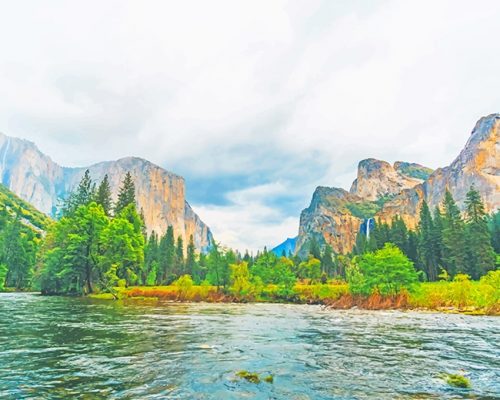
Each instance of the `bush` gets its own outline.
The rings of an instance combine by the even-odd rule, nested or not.
[[[418,275],[414,268],[413,264],[397,246],[387,242],[383,248],[373,253],[367,253],[361,256],[357,261],[357,265],[350,267],[347,273],[351,294],[358,294],[367,296],[375,292],[384,296],[391,295],[397,295],[403,290],[411,291],[418,283]]]
[[[178,295],[179,299],[184,300],[187,298],[190,293],[194,283],[191,277],[192,276],[185,274],[187,275],[183,275],[176,281],[172,284],[177,288],[178,292]]]

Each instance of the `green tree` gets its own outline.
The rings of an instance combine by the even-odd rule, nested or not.
[[[196,283],[201,282],[200,272],[198,268],[196,257],[196,250],[193,235],[190,235],[189,242],[187,247],[186,266],[187,273],[191,275]]]
[[[115,265],[116,269],[116,274],[119,279],[124,279],[127,285],[141,284],[144,279],[143,269],[144,263],[144,239],[141,228],[142,224],[139,216],[135,210],[135,204],[130,204],[113,219],[103,233],[103,242],[104,253],[101,262],[105,272]]]
[[[311,255],[318,260],[321,259],[321,249],[316,237],[313,236],[310,241],[309,244],[309,254]]]
[[[158,236],[154,230],[149,237],[145,246],[144,253],[144,273],[143,278],[147,285],[155,285],[159,267],[159,249]]]
[[[184,274],[185,273],[184,252],[184,245],[183,241],[182,236],[178,236],[177,241],[177,243],[175,249],[175,273],[180,276]]]
[[[450,192],[447,190],[445,194],[444,204],[443,227],[443,263],[448,273],[453,276],[457,273],[462,273],[467,272],[466,245],[465,234],[465,225],[460,212]]]
[[[1,236],[1,257],[0,262],[6,265],[8,269],[6,279],[6,286],[21,289],[29,287],[33,272],[34,260],[34,250],[31,243],[22,231],[22,224],[17,217],[6,224]]]
[[[110,187],[108,175],[106,174],[101,182],[98,187],[97,191],[95,195],[95,200],[97,204],[101,205],[105,213],[108,217],[111,216],[112,208],[111,188]]]
[[[436,251],[434,239],[434,225],[431,213],[426,202],[424,201],[420,210],[420,219],[418,227],[417,227],[419,239],[418,247],[419,253],[419,264],[421,266],[426,278],[430,281],[434,281],[437,279],[438,269],[438,264],[436,255]]]
[[[76,190],[70,193],[63,206],[63,213],[65,216],[69,216],[75,213],[79,206],[86,205],[90,204],[93,200],[95,196],[95,186],[90,175],[90,171],[87,169],[84,174]]]
[[[473,279],[478,279],[489,271],[495,269],[495,253],[491,243],[491,239],[486,214],[482,200],[478,191],[471,187],[466,196],[465,205],[466,203],[467,220],[466,231],[467,237],[466,246],[468,267],[467,271]]]
[[[494,249],[494,250],[497,254],[500,253],[500,210],[496,212],[489,218],[488,225],[490,232],[491,238],[491,242]]]
[[[309,279],[309,283],[318,282],[321,276],[321,261],[317,259],[310,255],[307,261],[303,261],[299,266],[299,278],[304,279]]]
[[[350,291],[354,294],[370,295],[376,291],[383,295],[398,295],[403,289],[410,290],[418,283],[418,275],[414,268],[413,264],[396,245],[388,243],[383,248],[373,253],[368,253],[360,257],[354,272],[352,270],[348,275],[350,287]]]
[[[115,207],[115,214],[119,213],[125,208],[129,205],[132,204],[136,205],[135,190],[135,185],[132,178],[130,172],[127,172],[121,186],[119,190],[118,197]]]
[[[321,259],[322,272],[324,272],[329,276],[331,277],[335,275],[335,264],[333,250],[331,246],[330,245],[326,245],[323,253]]]
[[[170,283],[177,278],[174,274],[175,250],[175,243],[173,227],[169,225],[165,234],[161,239],[159,249],[159,272],[158,283],[161,284],[166,283]]]
[[[225,254],[219,250],[219,246],[217,243],[213,242],[209,253],[207,259],[207,278],[211,284],[217,286],[218,291],[221,286],[225,288],[228,284],[230,279],[230,270],[229,265],[235,263],[235,259],[234,254]]]
[[[103,239],[103,231],[107,226],[109,222],[101,206],[92,201],[89,205],[80,205],[71,217],[63,217],[58,223],[53,226],[52,230],[48,233],[46,243],[48,247],[44,256],[44,268],[41,281],[43,293],[92,293],[94,289],[94,284],[102,272],[100,268],[102,259]]]
[[[5,264],[1,264],[0,262],[0,291],[6,290],[5,289],[5,281],[8,269],[8,268]]]

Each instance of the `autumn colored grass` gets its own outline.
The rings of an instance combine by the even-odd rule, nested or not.
[[[158,299],[172,301],[201,302],[282,302],[304,304],[321,304],[337,309],[349,309],[355,307],[363,309],[376,310],[402,309],[429,310],[448,312],[458,312],[482,315],[500,315],[500,290],[497,282],[487,278],[480,281],[471,281],[467,279],[458,279],[452,282],[443,281],[439,282],[421,283],[412,293],[405,291],[393,296],[383,296],[378,293],[374,293],[369,296],[353,295],[349,292],[349,287],[347,283],[337,282],[326,284],[312,284],[298,283],[285,298],[277,285],[269,285],[264,287],[258,296],[244,297],[237,297],[228,292],[211,285],[195,285],[143,286],[124,288],[117,288],[118,298],[123,299]],[[111,300],[112,296],[104,293],[91,297]]]

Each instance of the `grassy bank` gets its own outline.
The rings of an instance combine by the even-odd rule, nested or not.
[[[193,286],[186,288],[172,285],[168,286],[141,286],[125,288],[116,288],[116,293],[120,299],[158,299],[172,301],[207,302],[276,302],[302,304],[321,304],[338,309],[348,309],[353,307],[376,310],[389,309],[410,309],[449,312],[457,312],[481,315],[500,315],[500,291],[494,286],[482,282],[466,281],[464,282],[443,282],[421,283],[412,293],[404,292],[396,296],[382,296],[376,293],[369,296],[354,296],[350,294],[348,284],[344,283],[314,284],[296,284],[292,290],[285,293],[277,286],[271,285],[264,287],[258,295],[237,296],[208,285]],[[110,293],[92,295],[93,298],[114,299]]]

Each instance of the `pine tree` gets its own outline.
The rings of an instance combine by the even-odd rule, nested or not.
[[[175,242],[173,228],[172,226],[168,226],[167,230],[164,236],[161,238],[159,250],[160,256],[159,262],[158,281],[159,284],[170,283],[175,279],[174,272],[175,250]]]
[[[144,276],[144,280],[147,285],[154,285],[156,282],[156,278],[158,273],[159,263],[159,250],[158,235],[153,231],[149,237],[146,244],[144,254],[145,261]]]
[[[105,213],[108,217],[111,216],[112,209],[112,205],[111,190],[109,182],[108,175],[106,174],[100,184],[98,188],[96,193],[95,200],[97,204],[101,205]]]
[[[471,187],[466,196],[467,226],[466,225],[467,239],[466,245],[467,253],[468,269],[467,271],[473,279],[477,279],[491,270],[495,268],[495,253],[491,244],[491,238],[489,230],[482,200],[478,191]]]
[[[443,227],[443,262],[448,273],[453,276],[457,273],[467,273],[466,245],[465,234],[465,225],[459,209],[454,200],[450,192],[447,190],[445,194],[444,204]]]
[[[335,272],[335,265],[332,247],[330,245],[326,245],[323,253],[321,258],[322,272],[324,272],[329,276],[334,276]]]
[[[200,275],[197,264],[196,259],[196,251],[194,242],[193,235],[190,235],[189,242],[187,248],[186,267],[187,273],[191,275],[194,281],[198,283],[200,282]]]
[[[500,253],[500,211],[498,211],[492,215],[489,219],[489,223],[488,224],[490,232],[491,238],[491,242],[494,249],[494,250],[497,254]]]
[[[433,216],[433,221],[432,240],[434,247],[435,256],[438,269],[444,265],[443,258],[444,249],[443,240],[443,216],[439,207],[440,206],[436,206]]]
[[[399,217],[397,216],[392,219],[391,226],[389,232],[389,236],[390,240],[389,241],[397,246],[406,256],[408,252],[408,232],[405,222]]]
[[[433,219],[426,201],[424,201],[420,210],[420,219],[418,227],[418,239],[419,237],[418,245],[419,261],[418,265],[421,267],[429,281],[433,281],[437,279],[438,271],[438,266],[436,256],[436,252],[434,240],[434,226]]]
[[[313,236],[309,244],[309,254],[311,255],[318,260],[321,259],[321,252],[319,244],[315,237]]]
[[[63,215],[68,216],[72,215],[75,213],[79,206],[89,205],[94,200],[95,194],[95,183],[91,180],[90,172],[87,168],[76,190],[71,193],[65,201],[63,208]]]
[[[127,172],[120,188],[117,202],[115,206],[115,216],[126,207],[130,204],[136,205],[135,192],[135,185],[132,178],[130,172]]]
[[[175,247],[175,273],[179,276],[183,275],[185,273],[184,256],[184,247],[183,240],[181,236],[178,236],[177,241],[177,243]]]

